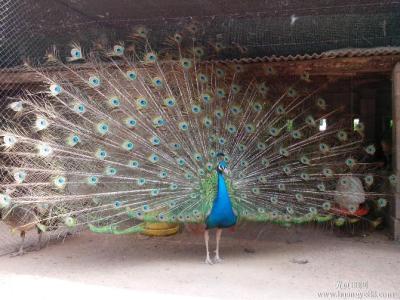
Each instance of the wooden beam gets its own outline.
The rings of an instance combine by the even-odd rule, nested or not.
[[[384,55],[380,56],[357,57],[335,58],[329,58],[274,62],[256,63],[250,63],[244,64],[250,73],[256,76],[265,76],[264,71],[266,66],[272,66],[277,72],[277,74],[284,76],[296,76],[307,72],[314,76],[328,76],[332,78],[345,77],[351,77],[368,74],[383,74],[390,75],[397,62],[400,62],[400,55]],[[39,84],[43,81],[40,77],[36,76],[33,70],[2,70],[0,73],[0,85],[9,89],[22,85]],[[64,72],[65,71],[53,67],[45,68],[47,74]],[[91,68],[88,64],[74,65],[74,68],[80,69]],[[231,63],[220,62],[226,65]]]
[[[384,55],[382,56],[356,57],[328,58],[305,60],[296,61],[278,62],[265,63],[265,64],[273,67],[279,74],[296,75],[300,75],[306,71],[312,75],[323,75],[335,77],[353,77],[362,74],[382,74],[384,73],[390,75],[397,62],[400,62],[400,55]]]

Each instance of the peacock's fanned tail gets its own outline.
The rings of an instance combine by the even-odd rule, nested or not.
[[[284,224],[331,220],[339,224],[347,217],[355,217],[361,203],[368,199],[375,201],[380,208],[386,204],[386,196],[373,191],[375,183],[382,180],[362,158],[375,153],[374,145],[363,145],[363,125],[352,128],[352,122],[342,114],[341,107],[331,107],[319,95],[330,82],[314,84],[308,76],[292,79],[280,77],[272,67],[256,69],[247,65],[228,65],[200,62],[204,49],[193,44],[188,50],[181,47],[179,33],[167,42],[176,49],[162,53],[153,52],[146,39],[146,33],[139,30],[133,38],[139,46],[136,51],[128,51],[121,43],[102,53],[92,53],[86,56],[76,44],[64,64],[52,56],[51,68],[29,68],[43,83],[43,88],[29,91],[8,106],[13,116],[5,119],[0,130],[2,166],[0,209],[11,211],[21,206],[35,213],[42,225],[89,226],[94,232],[125,233],[142,232],[143,226],[136,221],[177,223],[182,222],[203,223],[216,194],[216,153],[223,152],[232,174],[226,179],[233,206],[240,220],[269,221]],[[321,122],[328,124],[324,130],[319,129]],[[396,176],[390,176],[390,182],[396,184]]]

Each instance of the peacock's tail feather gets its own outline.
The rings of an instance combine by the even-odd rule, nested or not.
[[[349,217],[356,217],[361,204],[367,199],[375,201],[379,207],[386,206],[387,196],[374,192],[373,185],[382,180],[362,158],[375,153],[374,145],[364,146],[362,123],[355,128],[342,110],[327,103],[319,94],[331,83],[314,83],[307,74],[298,79],[280,76],[271,66],[231,65],[201,62],[205,50],[223,51],[224,47],[217,43],[203,47],[183,40],[183,35],[178,34],[166,40],[167,48],[157,53],[148,45],[146,29],[138,28],[131,38],[135,47],[126,47],[121,43],[86,55],[76,43],[65,63],[57,59],[55,49],[49,57],[52,68],[27,67],[43,82],[41,90],[26,91],[22,97],[8,106],[15,116],[4,119],[0,132],[2,138],[1,151],[4,161],[0,167],[5,176],[1,180],[0,208],[8,211],[23,207],[36,213],[41,223],[71,226],[86,225],[95,232],[120,233],[144,232],[143,222],[177,223],[182,222],[203,223],[216,195],[216,153],[223,152],[231,170],[231,176],[226,181],[233,206],[240,220],[278,223],[282,224],[331,221],[340,226]],[[389,177],[391,184],[397,184],[395,175]]]

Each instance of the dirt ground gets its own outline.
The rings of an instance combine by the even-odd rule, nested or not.
[[[271,225],[246,225],[232,232],[228,230],[223,235],[221,249],[222,263],[211,266],[204,264],[205,252],[201,232],[185,232],[175,236],[163,238],[149,238],[138,235],[126,236],[98,235],[87,232],[66,238],[63,242],[52,242],[39,252],[31,252],[21,257],[11,258],[7,255],[0,257],[0,299],[118,299],[122,298],[135,299],[358,299],[400,299],[400,246],[381,232],[351,236],[334,231],[323,231],[312,228],[293,228],[287,229]]]

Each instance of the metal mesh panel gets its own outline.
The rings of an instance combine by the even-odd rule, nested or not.
[[[47,49],[54,44],[59,48],[61,56],[68,55],[70,42],[78,42],[88,50],[96,39],[105,39],[111,42],[126,40],[136,25],[144,25],[151,30],[151,43],[156,49],[162,47],[166,37],[182,30],[185,25],[195,21],[200,29],[196,37],[199,44],[217,40],[226,45],[238,44],[247,48],[248,52],[240,53],[231,49],[222,53],[220,58],[252,57],[270,55],[292,55],[310,53],[318,53],[333,49],[355,47],[400,46],[400,3],[393,1],[382,2],[376,1],[358,1],[345,5],[339,1],[309,1],[314,4],[307,6],[297,1],[280,1],[276,3],[260,5],[265,1],[257,1],[251,5],[263,10],[257,11],[241,11],[235,14],[225,15],[223,11],[206,11],[209,15],[199,15],[192,18],[183,11],[179,13],[163,12],[167,17],[151,17],[151,8],[157,16],[157,9],[161,11],[168,6],[160,1],[154,1],[154,5],[143,3],[120,1],[99,1],[88,0],[80,1],[18,0],[16,1],[4,1],[0,11],[2,18],[2,32],[1,67],[13,67],[21,63],[21,57],[29,57],[34,60],[42,60]],[[184,6],[171,0],[170,6]],[[190,7],[182,7],[192,13]],[[240,1],[232,1],[233,4]]]

